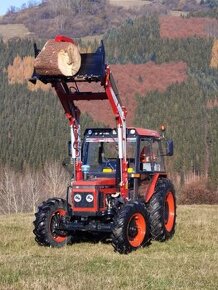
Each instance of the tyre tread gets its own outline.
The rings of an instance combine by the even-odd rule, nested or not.
[[[127,254],[132,251],[137,249],[138,248],[133,248],[128,242],[126,239],[125,231],[127,220],[128,222],[129,217],[136,212],[144,213],[143,214],[146,220],[146,235],[144,240],[140,247],[144,247],[150,244],[150,233],[149,224],[146,212],[146,210],[143,204],[137,201],[133,202],[128,203],[119,211],[117,216],[115,217],[114,222],[112,233],[112,244],[115,250],[121,254]]]
[[[155,189],[155,192],[148,204],[147,208],[148,210],[150,221],[150,226],[152,239],[158,241],[163,242],[173,237],[174,233],[175,233],[176,215],[176,206],[175,209],[175,220],[173,228],[170,232],[167,232],[164,225],[163,215],[164,201],[165,196],[169,190],[170,191],[172,192],[176,203],[176,200],[174,187],[170,180],[166,178],[162,178],[160,179],[159,179]]]
[[[70,238],[71,237],[67,236],[65,241],[58,243],[54,240],[52,238],[48,230],[48,226],[47,224],[49,219],[50,219],[52,212],[59,208],[63,208],[65,211],[67,208],[67,203],[64,199],[58,198],[51,198],[46,201],[42,202],[39,206],[37,211],[35,214],[35,219],[33,222],[34,227],[33,232],[35,236],[35,241],[41,246],[61,247],[68,243],[68,242]]]

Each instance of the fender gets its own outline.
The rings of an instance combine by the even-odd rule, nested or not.
[[[166,174],[155,173],[153,176],[148,188],[147,192],[146,193],[145,199],[146,203],[150,201],[151,198],[155,192],[155,188],[157,183],[160,176],[162,176],[166,177]]]

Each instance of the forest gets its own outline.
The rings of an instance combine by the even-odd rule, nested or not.
[[[167,15],[171,11],[183,11],[190,13],[190,16],[201,16],[217,18],[217,11],[218,7],[217,0],[205,0],[199,1],[193,0],[181,1],[177,0],[157,1],[153,0],[149,1],[145,1],[145,5],[141,5],[139,10],[135,1],[124,1],[133,5],[122,7],[123,1],[120,1],[120,5],[112,5],[112,1],[108,0],[36,0],[29,0],[20,7],[10,6],[6,14],[0,20],[0,24],[24,24],[27,29],[38,38],[46,39],[49,37],[53,37],[57,34],[63,34],[72,35],[76,37],[99,35],[103,34],[110,28],[114,27],[115,29],[121,25],[125,21],[131,19],[135,19],[144,15]]]
[[[175,141],[175,156],[167,162],[169,173],[175,180],[180,193],[190,180],[204,185],[201,193],[206,191],[211,198],[206,202],[210,203],[218,200],[217,194],[218,182],[218,132],[217,128],[218,112],[217,98],[218,84],[218,69],[210,66],[214,41],[214,37],[192,37],[184,39],[164,39],[160,37],[159,19],[155,16],[150,17],[146,16],[133,20],[128,20],[118,28],[109,30],[104,36],[104,43],[106,48],[107,60],[110,64],[140,63],[153,62],[159,64],[174,61],[184,61],[188,67],[188,80],[180,84],[173,84],[165,92],[153,91],[145,95],[136,94],[136,112],[134,125],[154,129],[158,129],[163,122],[167,128],[167,135]],[[16,39],[5,43],[0,41],[0,136],[0,168],[0,200],[8,192],[8,208],[13,211],[29,211],[40,201],[39,187],[44,195],[55,195],[58,184],[51,188],[45,178],[46,172],[50,181],[55,174],[62,174],[61,165],[67,156],[67,143],[69,139],[68,125],[58,100],[51,90],[44,91],[40,89],[33,91],[29,90],[26,82],[22,84],[10,84],[8,80],[8,66],[13,63],[15,57],[33,56],[33,41],[26,39],[22,40]],[[26,178],[33,181],[28,190],[32,202],[31,206],[25,203],[25,197],[19,198],[12,194],[7,175],[13,175],[17,182],[17,190],[22,196],[23,180]],[[82,114],[82,128],[95,126],[99,125],[87,114]],[[94,50],[97,45],[97,41],[85,43],[80,39],[79,44],[89,50]],[[42,174],[44,180],[35,184],[39,174]],[[22,199],[24,205],[18,207]],[[38,45],[42,45],[43,41],[38,41]],[[2,205],[0,211],[3,212]]]
[[[218,183],[217,175],[218,171],[217,162],[218,164],[218,135],[216,127],[218,118],[217,96],[218,86],[218,69],[210,67],[212,54],[213,38],[193,38],[171,40],[167,39],[161,39],[159,33],[159,24],[157,18],[151,17],[128,22],[118,30],[112,30],[106,37],[106,49],[108,53],[108,57],[111,63],[129,63],[127,62],[140,63],[150,60],[160,63],[181,60],[188,64],[188,81],[181,84],[172,86],[164,93],[155,92],[149,93],[144,99],[137,95],[137,114],[135,118],[135,124],[139,126],[146,126],[152,128],[157,128],[163,121],[168,128],[170,134],[173,138],[177,147],[177,157],[173,159],[172,172],[180,173],[182,181],[184,176],[191,172],[199,175],[208,177],[210,184],[216,187]],[[128,38],[132,40],[127,47],[124,44],[128,42]]]

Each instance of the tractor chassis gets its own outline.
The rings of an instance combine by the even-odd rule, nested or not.
[[[103,222],[95,220],[91,221],[86,220],[84,221],[77,221],[79,220],[71,221],[67,220],[67,218],[63,218],[61,221],[59,227],[55,230],[60,231],[73,232],[77,231],[90,232],[111,232],[112,230],[113,223],[111,222]]]

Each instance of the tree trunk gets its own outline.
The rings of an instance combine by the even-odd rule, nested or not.
[[[71,76],[75,75],[79,71],[81,64],[81,56],[77,45],[69,42],[58,42],[52,39],[47,41],[43,48],[36,58],[34,64],[35,72],[40,75],[59,76],[57,75]]]

